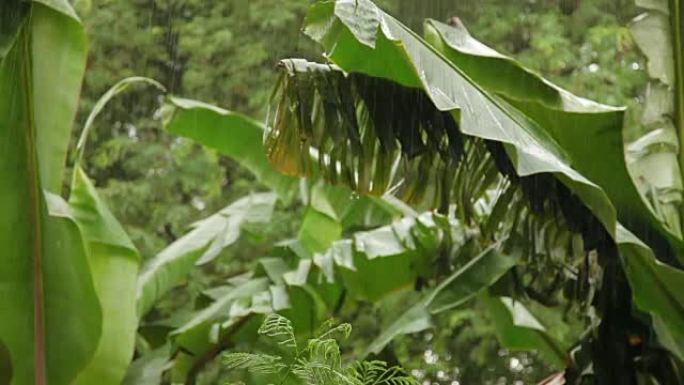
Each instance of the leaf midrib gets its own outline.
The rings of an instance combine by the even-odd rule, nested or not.
[[[29,220],[31,227],[32,285],[32,292],[34,315],[33,319],[34,337],[34,384],[39,385],[46,385],[44,303],[42,252],[42,230],[41,221],[40,188],[37,153],[35,145],[36,141],[31,74],[32,70],[30,28],[32,19],[30,12],[27,21],[23,27],[25,36],[22,46],[21,70],[21,82],[23,83],[25,99],[24,101],[27,115],[27,126],[25,130],[26,162],[28,170],[29,208]]]

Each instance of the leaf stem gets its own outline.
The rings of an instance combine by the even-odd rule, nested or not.
[[[186,385],[195,385],[199,374],[205,367],[223,351],[231,347],[232,345],[232,338],[251,317],[252,316],[248,315],[243,317],[231,326],[227,333],[222,336],[218,342],[198,358],[189,370],[186,379]]]
[[[98,100],[87,118],[76,146],[75,157],[75,164],[79,165],[82,159],[87,139],[94,122],[97,117],[112,99],[125,91],[131,85],[138,83],[145,83],[154,87],[164,93],[166,92],[165,87],[154,79],[143,77],[135,76],[122,79],[113,86]]]

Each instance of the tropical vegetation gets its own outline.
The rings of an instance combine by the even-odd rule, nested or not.
[[[0,4],[0,212],[0,259],[0,384],[207,384],[228,381],[261,384],[409,384],[466,380],[458,371],[427,373],[408,358],[418,350],[426,363],[437,361],[434,351],[406,336],[462,341],[490,352],[530,352],[510,359],[511,371],[525,358],[533,370],[524,380],[552,384],[684,384],[684,240],[681,229],[684,104],[684,24],[682,0],[636,0],[643,13],[618,34],[625,67],[639,67],[637,45],[645,57],[647,89],[642,101],[629,100],[629,109],[601,104],[576,95],[474,38],[460,17],[424,21],[421,35],[369,0],[289,2],[277,12],[266,2],[165,2],[156,10],[151,36],[133,33],[139,40],[165,38],[158,81],[131,73],[105,91],[97,88],[112,81],[107,73],[88,72],[83,110],[78,111],[81,86],[89,63],[85,29],[73,6],[65,0],[9,0]],[[281,28],[297,35],[297,15],[306,12],[302,32],[311,40],[298,49],[309,59],[283,58],[253,79],[274,83],[272,92],[251,93],[237,76],[229,94],[212,80],[251,66],[216,62],[221,53],[201,40],[208,33],[239,47],[250,34],[232,35],[213,14],[229,14],[238,20],[253,10],[264,17],[258,29]],[[118,122],[103,138],[96,121],[127,112],[142,117],[138,125]],[[265,121],[186,97],[201,89],[208,102],[232,105],[254,115],[265,110]],[[180,31],[159,21],[177,12],[191,19]],[[618,100],[632,93],[639,76],[626,73]],[[571,14],[580,9],[579,2],[561,1],[556,13]],[[547,57],[558,78],[568,69],[562,58]],[[83,15],[94,12],[92,3],[81,1],[73,5]],[[263,47],[250,60],[261,63],[274,54]],[[351,326],[334,318],[361,324],[360,334],[351,335]],[[406,12],[406,4],[387,2],[383,7]],[[71,133],[75,118],[84,120],[83,129]],[[450,347],[462,365],[471,358]],[[125,99],[133,87],[150,92]],[[108,34],[94,37],[106,50]],[[600,92],[566,84],[575,91]]]

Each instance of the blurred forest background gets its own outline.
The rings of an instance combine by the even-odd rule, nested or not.
[[[320,55],[299,29],[310,0],[74,0],[90,38],[90,55],[78,124],[82,123],[97,99],[117,81],[134,74],[158,79],[173,94],[206,101],[263,120],[277,74],[273,66],[282,57],[301,57],[320,60]],[[574,93],[606,104],[630,106],[627,140],[636,138],[641,131],[637,118],[647,79],[644,60],[634,43],[627,26],[638,13],[633,0],[384,0],[377,3],[414,29],[421,32],[423,19],[429,17],[444,21],[458,16],[476,38],[504,53],[513,55],[526,65]],[[263,189],[249,173],[230,160],[196,144],[164,133],[154,115],[161,97],[149,89],[139,88],[113,101],[97,122],[85,155],[87,171],[146,259],[183,234],[191,222],[207,216],[246,193]],[[474,308],[440,317],[436,331],[399,339],[393,345],[394,356],[383,359],[400,362],[425,384],[469,385],[474,384],[535,384],[549,371],[531,354],[513,354],[500,349],[483,312]],[[192,309],[201,290],[251,267],[256,258],[271,254],[275,242],[296,235],[302,209],[295,203],[277,209],[271,227],[255,229],[208,267],[193,272],[186,285],[173,291],[145,321],[152,322],[174,312]],[[354,337],[347,347],[352,351],[374,336],[383,320],[383,309],[363,306],[339,317],[354,324]],[[214,384],[210,374],[205,381]],[[215,375],[222,369],[216,364]]]

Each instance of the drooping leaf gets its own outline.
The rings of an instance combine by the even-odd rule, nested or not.
[[[100,97],[91,111],[85,123],[81,134],[76,146],[76,154],[77,162],[80,162],[83,154],[87,138],[95,120],[109,102],[114,98],[127,90],[131,86],[137,84],[146,84],[154,87],[163,92],[165,89],[162,85],[153,79],[142,77],[131,77],[120,80],[113,86],[101,97]]]
[[[622,147],[609,142],[621,143],[620,124],[607,131],[600,123],[600,119],[589,120],[584,118],[582,125],[572,121],[580,115],[614,114],[619,112],[576,97],[557,87],[525,69],[511,59],[498,54],[471,37],[463,27],[452,27],[430,20],[426,25],[427,40],[473,79],[491,91],[501,94],[528,114],[532,111],[532,103],[524,100],[535,100],[550,111],[554,111],[555,131],[559,129],[569,132],[579,127],[588,132],[575,138],[582,148],[591,151],[585,155],[579,155],[573,163],[577,167],[583,159],[595,165],[595,154],[601,153],[602,165],[607,165],[608,150],[614,150],[614,166],[604,168],[603,177],[583,167],[577,168],[601,185],[609,194],[618,211],[619,218],[627,223],[648,223],[647,211],[642,209],[643,215],[638,215],[636,208],[642,203],[636,199],[626,199],[626,186],[632,187],[631,178],[624,172]],[[658,110],[673,103],[667,102],[668,92],[661,96],[657,92],[662,87],[655,87],[652,104],[646,123],[663,127],[651,132],[630,146],[631,170],[638,183],[643,195],[649,197],[658,216],[681,238],[680,217],[682,186],[680,170],[677,161],[678,141],[670,119],[672,109]],[[668,275],[684,273],[657,261],[648,247],[632,236],[623,236],[623,228],[618,226],[617,240],[624,255],[629,278],[637,305],[644,310],[663,318],[664,314],[677,314],[677,309],[668,308],[667,302],[678,299],[667,290],[674,290],[673,281]],[[653,60],[658,63],[671,61],[671,45],[661,46],[650,44],[645,53],[661,50],[659,54],[654,54]],[[655,27],[644,21],[635,21],[636,34],[649,34],[648,39],[670,31],[650,31]],[[651,288],[658,287],[664,289],[643,298],[649,290],[643,291],[645,271],[650,271],[649,282],[660,282]],[[549,95],[520,94],[520,90],[536,87],[554,93]],[[680,322],[671,325],[671,332],[680,333],[684,331]],[[522,79],[526,76],[530,77],[523,86],[514,84],[514,79]],[[569,141],[556,138],[565,150],[569,148]],[[494,71],[500,74],[495,82],[487,74]],[[613,138],[606,141],[608,131],[612,132]],[[595,138],[589,143],[585,142],[584,137]],[[626,212],[628,216],[620,215],[620,211]],[[638,41],[645,36],[637,36]]]
[[[527,177],[552,174],[570,192],[558,201],[567,201],[568,197],[578,197],[581,203],[577,208],[587,207],[582,220],[598,218],[608,236],[618,243],[623,242],[617,235],[618,219],[652,248],[660,259],[673,263],[683,258],[681,240],[676,232],[677,226],[666,227],[663,220],[655,215],[635,188],[625,166],[621,134],[622,110],[601,106],[567,94],[537,78],[539,92],[531,94],[535,98],[550,90],[559,94],[555,108],[553,101],[535,100],[510,90],[512,84],[504,82],[495,91],[489,91],[462,69],[393,18],[379,11],[362,17],[380,17],[375,49],[359,42],[352,23],[340,21],[339,7],[354,7],[355,1],[342,0],[334,3],[317,3],[308,14],[305,32],[327,50],[326,57],[336,66],[327,66],[329,73],[339,68],[350,76],[328,76],[331,82],[345,83],[360,93],[379,78],[387,79],[406,88],[403,92],[408,95],[412,89],[421,89],[438,110],[450,112],[464,136],[486,139],[488,145],[497,145],[505,151],[504,159],[496,159],[498,169],[506,175]],[[310,143],[316,143],[327,135],[327,128],[316,130],[319,126],[314,124],[312,132],[305,131],[308,123],[296,122],[290,125],[284,114],[281,126],[276,114],[273,132],[274,137],[288,138],[288,128],[314,134]],[[371,148],[392,148],[384,130],[394,125],[381,125],[377,117],[374,126],[357,121],[350,126],[376,130]],[[358,186],[364,175],[362,169],[343,181],[361,192],[368,192],[366,185]],[[401,147],[402,157],[411,159],[417,140],[407,144],[399,140],[392,145]],[[524,70],[508,61],[486,52],[487,59],[519,72]],[[371,156],[358,155],[363,164],[372,164],[377,157],[374,152]],[[355,98],[347,98],[347,105],[353,110],[356,105],[368,105],[368,101],[357,102]],[[608,154],[607,162],[593,162],[596,153]],[[597,137],[597,147],[586,143],[584,137]],[[307,73],[326,73],[321,65]],[[534,82],[535,75],[525,71],[524,78]],[[583,232],[587,235],[602,233],[602,228]],[[296,71],[306,67],[299,63],[288,70]],[[283,100],[296,100],[291,94],[283,93]],[[359,73],[372,79],[359,83]],[[408,179],[420,186],[426,183],[421,179]],[[539,192],[540,186],[531,184],[532,190]],[[316,122],[317,116],[310,113],[311,122]],[[340,118],[329,121],[342,125]],[[505,94],[518,95],[519,100]],[[573,119],[558,119],[559,115]]]
[[[171,350],[169,345],[164,345],[146,354],[132,362],[129,367],[125,377],[121,384],[126,385],[143,385],[160,384],[162,380],[162,376],[164,371],[168,365],[170,353]]]
[[[209,262],[218,255],[221,250],[237,241],[244,223],[267,223],[270,219],[275,203],[276,197],[274,193],[258,193],[240,199],[213,215],[192,225],[192,230],[187,234],[174,242],[150,260],[143,269],[138,280],[137,300],[138,315],[142,316],[151,308],[158,299],[187,275],[195,264]]]
[[[296,178],[284,176],[275,171],[268,161],[262,144],[264,132],[264,126],[248,117],[213,106],[192,100],[170,97],[162,109],[162,118],[165,129],[172,133],[194,140],[201,144],[214,149],[234,159],[254,174],[259,180],[282,196],[291,197],[296,190]]]
[[[620,228],[618,234],[620,241],[620,249],[626,274],[630,283],[635,303],[641,310],[646,311],[654,315],[659,323],[669,329],[668,334],[675,336],[684,336],[684,290],[684,271],[672,267],[658,261],[654,256],[652,251],[624,228]],[[661,330],[658,334],[663,335],[662,328],[656,328],[656,331]]]
[[[464,134],[504,143],[518,174],[522,176],[545,172],[554,174],[580,196],[606,226],[614,232],[615,212],[604,192],[569,166],[564,152],[546,131],[527,119],[507,103],[484,92],[474,83],[462,75],[460,71],[412,32],[388,15],[380,12],[381,21],[375,50],[360,44],[346,26],[338,20],[334,10],[341,4],[350,7],[354,7],[354,1],[342,1],[335,3],[320,3],[314,6],[308,15],[305,32],[320,43],[327,49],[329,59],[347,72],[360,72],[369,76],[389,79],[406,87],[421,88],[439,111],[450,111]]]
[[[605,183],[613,178],[629,180],[622,158],[614,154],[622,154],[620,133],[621,111],[583,102],[577,98],[569,98],[562,103],[572,101],[579,104],[563,106],[570,112],[596,109],[596,114],[576,114],[576,119],[588,119],[592,127],[603,127],[612,137],[600,151],[610,153],[612,161],[617,167],[602,167],[605,163],[587,162],[596,151],[586,156],[587,148],[579,138],[585,136],[576,130],[558,130],[552,123],[552,115],[545,106],[528,103],[508,102],[482,89],[480,85],[463,75],[463,71],[393,18],[381,12],[375,14],[381,18],[375,50],[360,43],[346,25],[339,20],[337,13],[341,6],[354,7],[354,1],[343,0],[333,3],[320,3],[315,5],[308,15],[305,32],[329,51],[327,56],[335,64],[348,73],[362,73],[368,76],[389,79],[406,87],[421,88],[438,110],[451,112],[463,134],[502,143],[519,177],[543,173],[551,173],[581,199],[582,203],[597,217],[611,236],[615,234],[617,213],[632,231],[645,238],[649,245],[656,248],[660,257],[671,261],[681,248],[682,242],[662,225],[648,208],[631,183],[622,188],[622,184],[612,185]],[[285,126],[280,130],[275,127],[274,135],[284,135]],[[609,198],[616,198],[615,207]],[[572,167],[577,167],[586,177]]]
[[[270,297],[266,297],[268,293],[268,280],[263,278],[256,278],[232,289],[219,299],[206,308],[199,311],[184,324],[172,332],[170,336],[175,342],[189,351],[198,355],[211,346],[212,342],[217,343],[216,336],[210,336],[213,327],[221,328],[220,324],[226,324],[229,328],[236,319],[248,316],[254,312],[262,313],[268,313],[272,312]]]
[[[137,251],[121,226],[97,194],[96,190],[80,167],[75,170],[69,203],[75,220],[81,230],[88,252],[88,260],[102,311],[102,334],[95,355],[86,368],[82,370],[74,384],[90,384],[95,383],[117,385],[121,383],[133,355],[136,330],[138,326],[135,297],[140,258]]]
[[[554,339],[548,335],[545,328],[523,304],[508,297],[492,297],[485,295],[483,298],[489,309],[489,313],[494,321],[497,336],[502,346],[513,351],[539,351],[541,357],[558,368],[565,368],[566,356],[564,351]]]
[[[85,123],[77,145],[69,203],[76,221],[84,237],[90,266],[103,315],[102,335],[95,355],[86,368],[80,372],[75,384],[88,384],[95,383],[118,385],[123,379],[134,352],[134,343],[137,327],[136,302],[136,288],[140,257],[125,231],[98,195],[95,188],[81,167],[82,158],[87,138],[96,118],[110,101],[129,87],[137,83],[147,83],[164,91],[163,86],[151,79],[140,77],[130,77],[122,80],[109,89],[96,103]]]
[[[617,210],[618,219],[648,243],[666,252],[668,237],[678,244],[681,236],[678,216],[669,220],[662,215],[657,218],[641,197],[626,167],[622,134],[624,110],[603,105],[578,97],[556,86],[522,66],[512,59],[502,55],[474,39],[462,25],[450,26],[430,19],[425,25],[426,40],[476,83],[487,91],[505,98],[528,118],[533,120],[553,138],[568,156],[567,163],[584,176],[601,187]],[[665,165],[679,176],[679,168],[676,162]],[[654,230],[662,233],[658,240],[653,234]],[[594,156],[601,153],[601,162],[596,162]],[[669,231],[663,228],[661,221],[669,225]],[[592,140],[587,142],[589,136]]]
[[[373,353],[377,354],[393,339],[400,335],[419,332],[432,326],[432,315],[452,309],[471,299],[494,283],[517,263],[515,257],[503,255],[493,247],[480,254],[463,267],[451,275],[393,323],[386,327],[381,334],[367,347],[367,353]]]
[[[459,306],[465,302],[476,296],[479,292],[495,283],[500,277],[518,263],[518,259],[514,256],[502,254],[494,245],[476,257],[458,271],[442,282],[429,296],[428,305],[430,312],[434,314],[446,311]]]
[[[433,325],[432,317],[427,309],[426,303],[422,301],[413,306],[396,319],[396,321],[383,329],[382,333],[371,342],[366,349],[366,355],[372,353],[378,354],[395,338],[399,336],[420,332],[431,328]]]

